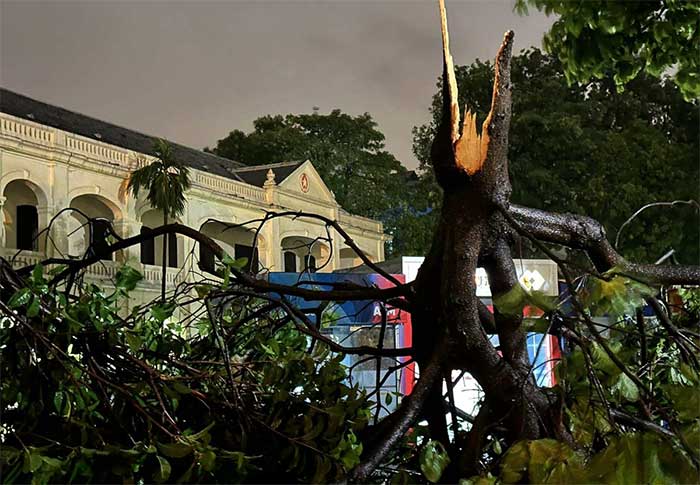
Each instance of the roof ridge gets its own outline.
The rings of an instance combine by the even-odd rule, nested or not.
[[[75,132],[63,127],[54,126],[33,117],[31,111],[23,115],[5,111],[5,103],[2,101],[5,95],[15,96],[22,99],[23,101],[36,104],[42,107],[63,112],[60,114],[68,114],[81,117],[93,123],[100,124],[106,127],[121,130],[128,133],[149,139],[162,139],[174,147],[188,150],[192,150],[209,158],[215,159],[221,162],[227,162],[236,165],[241,163],[212,153],[169,140],[162,137],[142,132],[129,128],[82,113],[78,111],[49,103],[0,86],[0,112],[19,117],[23,119],[48,126],[82,136],[98,142],[100,142],[143,153],[139,150],[119,145],[114,142],[107,141],[94,135],[103,135],[100,133],[94,133],[93,136]]]
[[[289,162],[278,162],[270,164],[263,164],[251,166],[245,166],[233,169],[234,172],[242,172],[258,170],[268,168],[266,169],[271,169],[290,166],[303,164],[305,162],[297,161],[293,162],[287,161]]]

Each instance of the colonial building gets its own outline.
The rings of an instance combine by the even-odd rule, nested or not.
[[[32,264],[48,256],[82,257],[87,249],[106,237],[98,225],[89,230],[78,211],[60,212],[65,208],[78,209],[88,217],[109,220],[120,236],[133,236],[163,223],[160,213],[152,209],[145,200],[136,200],[125,192],[125,181],[132,170],[152,160],[153,137],[38,101],[0,88],[0,257],[14,258],[17,266]],[[265,224],[254,245],[256,223],[231,229],[221,223],[239,224],[262,218],[269,211],[303,211],[319,214],[338,221],[365,253],[374,261],[383,261],[385,236],[380,222],[349,214],[340,207],[310,161],[249,167],[214,155],[173,143],[174,157],[189,167],[192,187],[187,196],[187,207],[179,222],[198,229],[217,240],[234,257],[246,257],[267,270],[298,272],[307,268],[327,272],[358,265],[360,261],[337,234],[332,231],[330,243],[324,224],[308,219],[276,218]],[[89,277],[107,282],[120,264],[125,262],[141,268],[145,278],[141,290],[148,293],[157,291],[160,275],[162,241],[157,240],[130,248],[91,268]],[[172,236],[167,257],[169,284],[195,277],[193,273],[212,268],[212,257],[187,238]],[[52,221],[49,238],[35,236]]]

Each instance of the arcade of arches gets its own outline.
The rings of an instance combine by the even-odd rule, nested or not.
[[[136,200],[124,191],[126,177],[135,166],[153,159],[146,154],[43,124],[36,120],[0,111],[0,255],[19,266],[35,264],[48,257],[83,258],[113,242],[117,238],[142,234],[163,224],[162,214],[152,208],[143,200]],[[339,235],[332,231],[328,234],[325,225],[317,220],[295,217],[271,219],[256,235],[255,225],[245,225],[245,221],[260,220],[269,211],[302,211],[319,214],[337,221],[372,261],[383,261],[385,237],[381,223],[348,214],[340,207],[310,162],[244,168],[240,176],[228,177],[208,172],[205,164],[193,165],[190,172],[192,187],[188,192],[186,209],[178,222],[200,230],[217,241],[233,259],[246,258],[247,266],[254,271],[330,272],[359,264],[360,259],[352,256]],[[119,265],[126,263],[140,268],[144,275],[143,290],[157,295],[163,257],[166,261],[168,284],[217,272],[213,256],[187,238],[173,235],[165,242],[161,236],[111,255],[86,276],[109,284]],[[190,150],[187,154],[196,158],[216,156]],[[52,109],[51,105],[42,104],[37,116]],[[234,163],[219,158],[217,163]]]

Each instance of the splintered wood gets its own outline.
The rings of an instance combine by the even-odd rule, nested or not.
[[[468,174],[472,175],[481,169],[487,155],[489,142],[488,129],[488,124],[490,117],[483,123],[481,136],[476,132],[476,115],[467,109],[465,113],[461,136],[454,145],[456,164]]]
[[[449,35],[444,0],[439,0],[442,33],[445,85],[446,89],[443,93],[449,106],[450,118],[450,130],[454,159],[456,166],[471,176],[480,171],[487,157],[489,145],[489,127],[498,106],[498,99],[500,88],[500,75],[499,70],[502,58],[513,39],[513,32],[507,32],[497,55],[495,65],[495,74],[491,109],[482,126],[481,135],[476,132],[476,114],[465,108],[464,119],[460,130],[460,112],[458,104],[458,90],[453,60],[450,50],[449,41]]]

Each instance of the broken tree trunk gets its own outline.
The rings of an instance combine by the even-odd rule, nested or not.
[[[444,335],[444,348],[417,349],[419,363],[428,361],[419,352],[439,352],[447,357],[442,364],[446,371],[461,369],[469,371],[484,389],[487,406],[494,420],[503,421],[512,432],[511,439],[532,438],[553,434],[548,428],[546,396],[538,389],[530,375],[525,332],[521,327],[522,317],[495,313],[495,320],[502,358],[490,342],[479,318],[475,276],[477,266],[485,266],[494,296],[505,293],[518,284],[510,250],[510,229],[498,209],[509,204],[511,189],[508,173],[508,133],[511,114],[510,67],[513,33],[507,32],[496,57],[491,109],[478,134],[474,115],[466,109],[464,119],[460,124],[456,81],[450,53],[445,11],[441,3],[444,66],[443,75],[443,118],[433,145],[431,155],[436,177],[444,192],[441,218],[431,250],[419,274],[416,284],[416,293],[421,300],[419,315],[414,315],[417,333],[427,333],[415,338],[414,342],[427,343],[431,335]],[[473,459],[462,460],[463,472],[474,471]]]
[[[441,215],[431,248],[416,280],[416,305],[413,313],[415,357],[426,377],[438,376],[430,383],[422,383],[421,390],[433,389],[422,403],[422,416],[428,420],[432,439],[439,439],[452,454],[453,477],[469,476],[477,471],[477,463],[483,430],[475,426],[468,439],[468,446],[451,447],[447,441],[445,417],[446,412],[442,391],[442,378],[456,368],[470,372],[485,391],[486,402],[478,422],[503,424],[509,431],[509,440],[555,436],[560,427],[555,425],[548,398],[536,385],[531,375],[526,346],[526,334],[521,325],[522,317],[495,313],[495,323],[502,356],[489,340],[480,318],[475,276],[477,266],[485,267],[494,296],[505,293],[518,284],[510,250],[512,232],[499,208],[508,207],[511,191],[508,173],[508,133],[511,114],[510,64],[514,33],[507,31],[495,60],[495,77],[490,111],[479,134],[474,115],[467,109],[461,122],[456,79],[450,50],[445,7],[440,1],[443,45],[443,117],[432,147],[431,156],[436,178],[444,192]]]

